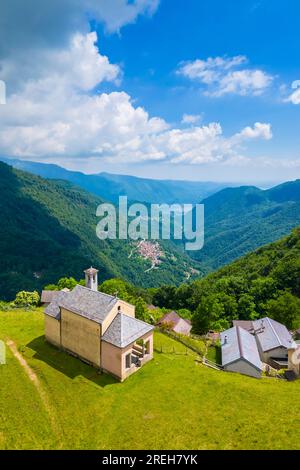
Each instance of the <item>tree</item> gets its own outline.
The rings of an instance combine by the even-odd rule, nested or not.
[[[153,304],[163,308],[163,307],[171,309],[174,308],[174,301],[176,293],[176,287],[172,286],[162,286],[162,287],[158,289],[155,293],[153,297]]]
[[[265,302],[271,298],[276,294],[276,281],[271,277],[261,277],[252,281],[250,291],[249,290],[250,295],[252,295],[256,304],[257,305],[263,302]]]
[[[139,297],[134,301],[135,307],[135,317],[143,321],[148,321],[149,314],[148,313],[147,306],[144,300],[140,297]]]
[[[114,279],[107,280],[102,283],[99,287],[99,290],[104,293],[115,296],[116,295],[121,299],[125,301],[129,301],[130,296],[132,295],[130,285],[121,279],[116,278],[112,278]]]
[[[189,308],[189,300],[191,296],[192,290],[190,285],[186,284],[181,284],[176,290],[174,302],[174,306],[173,308],[177,310],[182,309],[180,310]]]
[[[284,291],[275,299],[271,299],[266,303],[265,307],[267,315],[277,321],[284,324],[289,329],[291,329],[299,327],[300,319],[300,299],[296,297],[288,291]]]
[[[300,296],[300,259],[295,257],[291,257],[291,259],[288,259],[278,265],[274,272],[274,276],[276,277],[278,284],[278,289],[285,289],[289,288],[294,295]]]
[[[224,276],[217,281],[216,286],[216,290],[220,292],[223,292],[236,298],[238,298],[248,290],[248,287],[246,278],[242,276]]]
[[[211,325],[210,329],[217,332],[221,332],[229,328],[230,326],[230,322],[224,318],[221,318],[211,323]]]
[[[187,308],[192,309],[190,310],[195,311],[200,303],[201,303],[203,296],[206,296],[213,291],[212,290],[211,284],[208,279],[198,279],[191,284],[190,289],[190,298],[186,300]]]
[[[177,310],[178,315],[182,318],[187,320],[191,320],[192,316],[192,314],[190,310],[186,309],[181,309]]]
[[[57,285],[58,289],[59,290],[66,289],[73,290],[77,284],[77,281],[72,277],[69,278],[65,277],[59,280]]]
[[[255,309],[255,304],[254,300],[252,296],[248,294],[243,294],[240,298],[238,303],[238,307],[239,319],[244,320],[254,320],[258,317],[257,313]]]
[[[216,294],[211,294],[207,296],[203,296],[194,314],[192,319],[193,331],[198,334],[204,334],[208,332],[212,327],[215,321],[219,320],[224,314],[224,310],[223,306],[219,301]]]
[[[58,290],[58,288],[56,284],[49,284],[45,286],[44,289],[45,290],[50,291],[54,291]]]
[[[57,283],[58,284],[49,284],[44,287],[44,290],[50,290],[50,291],[66,289],[73,290],[74,288],[78,283],[73,277],[63,277],[62,279],[61,277]],[[80,281],[81,286],[82,285],[85,285],[85,281]]]
[[[36,306],[38,305],[40,301],[40,297],[38,292],[37,291],[31,292],[24,291],[20,291],[19,294],[18,292],[14,301],[14,305],[18,307],[31,307]]]
[[[224,309],[224,316],[228,319],[232,320],[234,319],[238,319],[238,304],[236,298],[232,295],[227,294],[222,292],[218,293],[218,298]]]

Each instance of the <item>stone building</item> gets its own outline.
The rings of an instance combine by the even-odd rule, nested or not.
[[[236,372],[256,378],[261,378],[263,367],[257,347],[255,337],[246,330],[238,325],[221,333],[222,357],[222,365],[224,370],[232,372]]]
[[[45,336],[47,341],[101,370],[109,373],[122,381],[136,371],[153,357],[153,326],[135,318],[135,307],[121,300],[117,297],[98,292],[97,277],[98,271],[92,268],[85,271],[86,281],[86,287],[78,285],[70,292],[58,292],[51,303],[45,308]]]

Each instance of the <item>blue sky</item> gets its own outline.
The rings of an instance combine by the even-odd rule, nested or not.
[[[54,20],[48,36],[46,24],[28,42],[25,52],[39,60],[39,67],[26,65],[25,81],[21,85],[8,74],[3,76],[11,87],[15,107],[30,103],[33,110],[39,108],[43,121],[47,111],[50,121],[37,126],[32,112],[25,115],[21,133],[23,140],[19,146],[13,145],[13,137],[19,134],[11,129],[11,113],[8,105],[4,114],[9,115],[10,126],[4,127],[6,145],[0,151],[15,157],[55,162],[67,167],[88,172],[107,171],[162,178],[177,178],[250,182],[279,181],[300,177],[300,134],[299,130],[300,92],[296,81],[300,79],[299,51],[300,47],[299,27],[300,5],[298,1],[262,0],[138,0],[127,4],[126,0],[92,0],[89,11],[70,8],[68,0],[62,0],[60,22],[56,25],[53,1],[47,12]],[[65,96],[70,96],[62,117],[57,116],[57,94],[44,103],[38,95],[42,78],[45,86],[53,78],[58,83],[62,75],[65,80],[56,86]],[[16,44],[12,51],[3,51],[2,70],[12,70],[12,62],[20,52]],[[85,114],[84,124],[75,128],[75,116]],[[101,115],[97,103],[88,102],[88,97],[101,97]],[[55,72],[56,63],[64,62],[70,64],[68,73],[62,66]],[[95,31],[94,41],[86,39],[89,31]],[[75,145],[79,129],[85,136]],[[84,95],[86,99],[79,110],[79,98]],[[96,44],[101,62],[101,67],[95,56]],[[74,42],[77,33],[82,37],[80,44]],[[78,75],[88,70],[88,80]],[[53,31],[56,27],[57,33],[54,45]],[[69,77],[79,77],[77,84]],[[0,65],[1,61],[1,40],[0,36]],[[20,0],[13,0],[16,7]],[[93,122],[88,128],[86,121]]]
[[[170,122],[180,122],[184,113],[199,114],[204,113],[203,122],[221,121],[225,131],[231,133],[253,121],[271,121],[274,129],[274,145],[268,144],[268,149],[272,148],[272,154],[280,156],[285,150],[290,155],[299,156],[300,143],[299,122],[299,108],[281,102],[278,89],[281,84],[290,85],[300,74],[300,34],[299,29],[300,3],[295,0],[290,0],[284,3],[280,0],[213,0],[162,0],[158,12],[150,19],[141,17],[137,24],[124,27],[120,34],[102,36],[105,31],[102,25],[98,25],[103,51],[114,62],[124,63],[123,88],[153,115],[158,115]],[[220,56],[231,56],[246,55],[253,67],[259,67],[276,77],[277,89],[271,91],[262,97],[247,97],[227,96],[219,100],[207,98],[200,91],[198,85],[176,75],[176,69],[181,61]]]

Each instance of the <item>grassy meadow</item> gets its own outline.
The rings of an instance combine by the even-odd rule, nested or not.
[[[155,333],[155,358],[122,384],[107,375],[100,375],[91,367],[45,343],[43,335],[43,310],[0,312],[0,339],[13,341],[37,379],[31,380],[26,372],[9,348],[7,348],[7,364],[0,366],[0,449],[300,449],[300,380],[293,383],[272,379],[257,380],[238,375],[211,370],[198,363],[196,356],[183,345],[159,333]]]

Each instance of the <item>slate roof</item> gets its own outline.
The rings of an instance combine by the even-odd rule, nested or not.
[[[241,359],[243,359],[252,365],[258,370],[261,371],[262,369],[262,364],[260,359],[255,337],[248,332],[244,329],[238,326],[227,330],[221,333],[222,355],[222,365],[225,366],[233,363]],[[225,337],[227,338],[225,342]]]
[[[175,325],[177,324],[181,317],[174,311],[173,311],[164,315],[158,322],[159,325],[165,323],[172,323]]]
[[[59,291],[61,292],[57,292],[57,294],[53,299],[51,303],[46,307],[45,312],[47,315],[52,317],[58,320],[60,319],[60,305],[62,304],[63,300],[66,295],[70,294],[64,291]]]
[[[54,298],[58,293],[60,291],[53,291],[43,290],[41,296],[41,303],[51,303],[54,299]]]
[[[252,321],[242,320],[235,320],[232,322],[233,326],[238,326],[250,332],[253,330],[253,323]]]
[[[42,291],[41,298],[41,303],[51,303],[55,298],[59,292],[70,292],[70,289],[66,288],[63,288],[65,289],[51,291],[45,290]]]
[[[173,332],[174,331],[179,334],[188,335],[190,334],[192,327],[191,321],[181,318],[180,319],[173,328]]]
[[[269,351],[279,347],[283,347],[288,349],[291,345],[292,339],[291,335],[285,326],[278,322],[267,317],[266,318],[259,320],[253,322],[256,334],[256,338],[260,345],[263,352]]]
[[[166,324],[172,324],[172,330],[179,334],[189,335],[192,328],[192,325],[190,320],[184,319],[179,316],[176,311],[173,311],[166,314],[159,320],[157,324],[159,325]]]
[[[106,317],[113,307],[118,301],[116,297],[92,290],[82,286],[78,285],[70,292],[60,292],[54,300],[45,310],[46,314],[55,318],[60,319],[60,308],[64,308],[81,316],[94,321],[100,324],[104,321]]]
[[[120,348],[124,348],[154,329],[154,327],[142,321],[119,312],[104,334],[102,340],[114,345]]]

